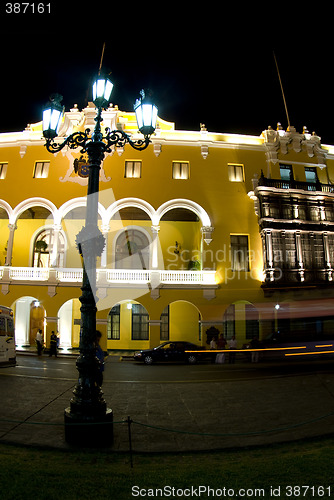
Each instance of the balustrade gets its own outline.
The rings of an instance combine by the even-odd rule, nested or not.
[[[296,189],[308,191],[318,191],[328,193],[334,193],[334,185],[330,184],[323,184],[318,181],[317,182],[313,182],[297,181],[293,179],[292,180],[274,179],[268,178],[261,176],[258,181],[258,185],[261,186],[273,187],[279,189]]]
[[[83,272],[81,268],[66,268],[62,269],[31,267],[11,267],[0,267],[0,280],[22,282],[28,281],[38,283],[44,281],[53,281],[61,286],[62,283],[71,283],[78,286],[82,281]],[[207,285],[211,285],[215,284],[215,271],[158,270],[152,271],[159,276],[159,280],[161,284],[176,284],[185,285],[190,284]],[[151,282],[151,270],[113,269],[97,269],[97,286],[102,275],[105,277],[107,284],[142,284]]]

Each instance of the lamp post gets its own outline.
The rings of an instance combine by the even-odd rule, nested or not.
[[[43,112],[43,134],[46,140],[45,146],[50,153],[57,153],[66,146],[72,149],[81,148],[80,152],[88,155],[89,169],[85,225],[78,234],[76,238],[77,247],[82,258],[83,271],[82,294],[80,298],[81,306],[80,354],[76,363],[79,376],[69,407],[65,409],[65,440],[70,443],[85,445],[111,444],[113,437],[113,412],[107,406],[100,387],[97,382],[98,362],[95,343],[96,335],[96,258],[102,254],[105,244],[104,237],[98,227],[99,170],[105,154],[111,151],[112,146],[122,147],[127,144],[139,151],[146,149],[150,142],[150,136],[155,130],[157,115],[157,108],[142,91],[141,98],[134,105],[139,131],[144,135],[143,139],[134,140],[122,130],[113,130],[105,129],[105,135],[101,132],[102,110],[108,107],[113,84],[108,78],[98,75],[93,85],[93,101],[97,110],[94,130],[91,135],[89,129],[71,134],[60,144],[56,139],[65,108],[61,105],[62,96],[54,94]]]

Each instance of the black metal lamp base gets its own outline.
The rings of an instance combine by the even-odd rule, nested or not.
[[[65,427],[65,439],[67,443],[85,447],[105,447],[113,445],[113,412],[111,409],[107,408],[104,414],[95,416],[76,415],[71,412],[71,408],[69,407],[65,409],[64,417]]]

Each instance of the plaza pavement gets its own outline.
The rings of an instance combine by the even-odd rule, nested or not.
[[[121,361],[119,356],[109,356],[106,363],[105,380],[103,386],[104,397],[114,414],[114,442],[111,451],[129,451],[127,416],[131,418],[132,449],[136,452],[180,452],[200,450],[211,450],[244,447],[289,441],[332,434],[334,430],[334,371],[329,369],[316,373],[300,373],[289,377],[283,372],[276,376],[240,378],[233,377],[233,370],[240,370],[240,365],[216,365],[215,369],[230,370],[232,376],[223,381],[167,382],[157,380],[148,382],[112,382],[108,375],[112,373],[112,363]],[[64,409],[68,406],[76,380],[68,378],[48,378],[42,375],[34,376],[12,375],[4,368],[0,368],[0,442],[66,449],[74,448],[65,442],[63,421]]]

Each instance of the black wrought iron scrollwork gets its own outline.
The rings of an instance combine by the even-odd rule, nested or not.
[[[86,129],[85,132],[76,132],[67,137],[64,141],[60,144],[52,139],[47,138],[45,144],[44,144],[48,151],[52,153],[56,153],[62,150],[66,145],[71,149],[76,149],[77,147],[81,147],[81,153],[86,152],[86,143],[91,140],[89,136],[90,132],[90,129]]]
[[[151,142],[149,136],[146,136],[142,139],[132,140],[130,136],[121,130],[111,130],[107,127],[105,130],[106,135],[104,136],[96,131],[92,137],[90,134],[90,129],[86,129],[85,132],[75,132],[69,136],[60,144],[52,139],[46,139],[45,146],[49,152],[56,153],[62,150],[66,146],[72,149],[81,148],[80,153],[85,153],[89,147],[89,144],[93,142],[99,142],[99,144],[103,153],[110,153],[112,146],[120,147],[124,147],[127,143],[131,145],[131,147],[139,151],[145,150]]]
[[[135,149],[140,151],[146,149],[150,142],[148,135],[143,139],[139,139],[135,141],[132,140],[128,134],[121,130],[116,130],[110,131],[107,127],[106,132],[106,136],[105,138],[107,142],[107,147],[108,147],[107,151],[110,152],[111,150],[111,146],[124,147],[128,143]]]

